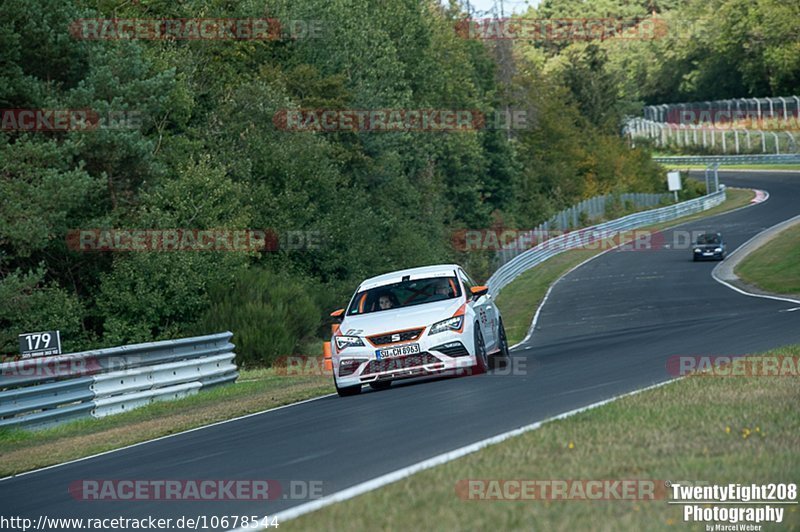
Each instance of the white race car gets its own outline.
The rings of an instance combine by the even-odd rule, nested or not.
[[[334,381],[339,396],[358,395],[364,383],[376,389],[388,388],[392,380],[448,372],[484,373],[490,365],[504,365],[508,359],[508,345],[500,313],[485,286],[477,286],[459,265],[438,265],[398,271],[367,279],[359,286],[346,309],[340,309],[330,314],[342,322],[331,338]]]

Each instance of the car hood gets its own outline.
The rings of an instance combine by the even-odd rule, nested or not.
[[[340,327],[341,334],[348,335],[369,336],[377,334],[419,327],[428,327],[434,323],[451,317],[464,303],[464,297],[406,307],[398,309],[387,310],[356,316],[347,316],[343,321]]]

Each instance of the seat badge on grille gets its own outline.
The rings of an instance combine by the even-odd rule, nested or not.
[[[392,334],[391,338],[392,342],[399,342],[400,340],[400,334]]]

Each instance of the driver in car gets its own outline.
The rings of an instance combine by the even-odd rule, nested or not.
[[[391,298],[389,294],[383,294],[379,297],[378,304],[380,309],[383,310],[390,309],[394,306]]]
[[[436,284],[434,294],[438,296],[444,296],[444,298],[448,298],[452,296],[452,289],[448,280],[446,279],[439,279]]]

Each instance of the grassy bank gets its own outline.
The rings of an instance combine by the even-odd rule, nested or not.
[[[796,225],[783,231],[765,245],[748,256],[736,267],[735,272],[741,279],[750,284],[769,292],[796,295],[800,296],[800,225]]]
[[[509,341],[512,345],[524,339],[537,309],[551,284],[575,266],[595,255],[599,254],[602,250],[572,250],[565,252],[522,274],[503,290],[497,298],[497,304],[501,311]],[[676,220],[647,227],[642,229],[660,230],[679,224],[723,213],[746,205],[755,197],[752,191],[744,189],[728,188],[725,202],[707,211],[690,215]]]
[[[800,433],[800,411],[796,408],[800,395],[800,376],[772,377],[691,377],[558,421],[435,468],[417,474],[380,489],[282,524],[288,530],[385,530],[392,529],[481,530],[686,530],[680,506],[666,504],[664,499],[645,501],[515,501],[465,500],[456,493],[456,484],[464,479],[587,480],[639,479],[702,482],[715,484],[796,482],[800,475],[799,445],[796,434]],[[765,526],[762,530],[797,529],[800,525],[800,512],[796,505],[786,506],[782,525]],[[800,356],[800,346],[793,346],[771,353]],[[702,530],[702,525],[695,524],[689,530]]]

